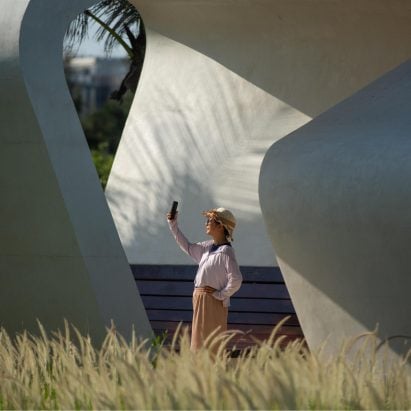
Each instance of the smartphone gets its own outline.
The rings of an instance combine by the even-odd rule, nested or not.
[[[172,221],[175,217],[178,205],[178,202],[177,201],[173,201],[172,206],[170,212]]]

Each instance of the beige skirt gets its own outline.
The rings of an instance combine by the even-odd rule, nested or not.
[[[218,328],[216,335],[227,330],[228,308],[223,306],[223,302],[214,298],[210,292],[206,292],[204,288],[195,288],[193,295],[193,315],[191,341],[191,350],[196,351],[204,345],[204,342],[210,334]],[[218,347],[214,347],[214,351]]]

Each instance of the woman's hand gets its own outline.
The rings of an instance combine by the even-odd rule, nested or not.
[[[167,219],[170,221],[176,220],[177,219],[178,211],[177,211],[173,219],[172,216],[172,215],[169,211],[167,214]]]

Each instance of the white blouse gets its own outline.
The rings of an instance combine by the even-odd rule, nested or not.
[[[216,251],[210,251],[213,244],[212,240],[196,243],[190,243],[178,227],[177,218],[173,220],[168,220],[170,229],[176,241],[182,250],[188,254],[199,266],[194,282],[195,287],[201,287],[210,286],[217,290],[212,294],[214,298],[223,301],[223,305],[227,308],[230,304],[230,296],[240,289],[242,281],[242,277],[235,255],[233,248],[229,245],[221,245]]]

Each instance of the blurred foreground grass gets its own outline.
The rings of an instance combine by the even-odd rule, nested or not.
[[[94,349],[89,338],[82,336],[74,329],[67,326],[64,331],[48,337],[40,325],[42,333],[36,337],[24,333],[12,341],[4,330],[0,330],[0,409],[245,409],[411,409],[411,379],[406,358],[387,363],[377,361],[376,344],[372,335],[361,339],[363,343],[354,349],[352,341],[343,344],[339,355],[328,359],[320,352],[308,352],[302,342],[295,342],[282,349],[273,332],[271,339],[238,358],[232,358],[224,354],[224,347],[220,344],[220,355],[214,360],[206,349],[194,355],[189,351],[189,336],[184,332],[173,340],[180,346],[179,352],[153,344],[141,343],[135,338],[127,342],[113,330],[109,330],[101,349]],[[347,359],[347,351],[351,352],[350,360]]]

